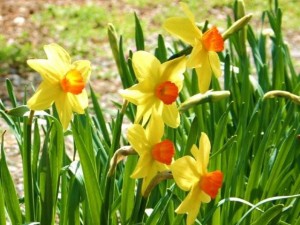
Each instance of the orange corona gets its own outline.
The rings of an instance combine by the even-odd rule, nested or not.
[[[216,27],[212,27],[212,28],[204,33],[202,38],[202,42],[205,47],[206,50],[209,51],[219,52],[223,51],[224,47],[224,41],[221,35]]]
[[[218,190],[221,186],[222,185],[223,175],[221,171],[217,170],[217,171],[206,173],[208,174],[203,175],[203,176],[200,181],[200,188],[212,198],[215,198],[218,192]]]
[[[165,164],[170,165],[172,161],[172,159],[175,153],[175,151],[173,143],[169,140],[165,140],[155,145],[152,150],[152,154],[153,158],[157,161]]]
[[[168,105],[173,103],[176,99],[178,96],[178,87],[173,83],[169,81],[167,81],[160,84],[156,87],[155,93],[158,98],[162,101],[163,101],[163,103]]]
[[[85,84],[82,76],[80,72],[76,70],[73,69],[73,70],[68,71],[64,78],[61,81],[61,86],[64,92],[69,92],[73,94],[80,94],[84,88],[85,86]]]

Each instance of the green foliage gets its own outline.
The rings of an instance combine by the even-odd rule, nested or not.
[[[14,73],[18,72],[23,73],[29,70],[26,66],[25,68],[27,58],[28,59],[29,54],[32,50],[32,45],[29,43],[19,43],[19,42],[8,44],[6,38],[2,35],[0,33],[0,73]]]
[[[166,128],[165,136],[176,144],[176,159],[189,154],[192,144],[198,144],[200,132],[206,132],[212,144],[209,170],[221,169],[225,177],[219,195],[208,204],[203,204],[195,224],[271,224],[297,224],[300,220],[299,135],[300,130],[299,117],[299,106],[288,98],[267,98],[265,94],[271,90],[278,89],[297,94],[299,90],[299,79],[296,73],[282,33],[281,10],[276,6],[263,14],[262,22],[273,29],[274,35],[268,36],[250,26],[245,27],[228,38],[226,51],[219,55],[224,65],[224,81],[220,82],[214,77],[211,86],[213,90],[205,100],[191,101],[197,93],[197,78],[194,71],[186,70],[183,89],[178,100],[179,105],[189,100],[188,106],[181,113],[181,124],[177,129]],[[134,122],[137,107],[127,102],[115,104],[116,112],[108,123],[94,90],[90,89],[91,105],[82,115],[75,115],[70,129],[64,133],[58,118],[55,108],[35,114],[17,101],[12,84],[8,79],[6,86],[12,109],[7,109],[4,103],[0,101],[0,115],[13,131],[19,145],[23,166],[24,188],[24,196],[18,196],[8,168],[5,153],[5,132],[1,141],[0,176],[0,225],[6,224],[5,217],[11,224],[28,224],[36,222],[45,225],[56,224],[56,219],[60,225],[75,224],[130,224],[173,224],[178,225],[185,224],[185,216],[173,212],[187,195],[179,189],[172,180],[164,180],[152,190],[149,197],[141,197],[141,180],[135,180],[130,177],[136,165],[138,156],[129,156],[118,164],[114,172],[108,176],[111,160],[118,149],[128,144],[122,125]],[[136,79],[132,65],[132,51],[126,52],[124,45],[123,36],[118,37],[112,26],[109,26],[110,43],[124,89],[136,84]],[[60,10],[50,7],[42,19],[63,18],[66,14],[75,21],[85,19],[89,22],[85,29],[89,30],[92,25],[104,26],[101,22],[105,13],[98,15],[100,9],[90,7],[82,10],[72,8]],[[190,53],[190,50],[179,51],[183,48],[188,47],[177,43],[168,48],[163,35],[157,35],[157,44],[154,53],[161,62],[165,62],[168,58]],[[144,31],[137,14],[135,14],[135,50],[147,48]],[[85,36],[64,36],[79,44],[81,39],[95,35],[86,31]],[[64,141],[71,137],[71,150],[75,157],[70,157]],[[231,95],[220,98],[213,95],[223,90],[229,91]],[[57,28],[67,26],[62,19]],[[235,21],[228,17],[228,27]],[[79,25],[74,22],[73,28]],[[72,50],[80,52],[80,48]],[[25,206],[21,204],[24,198]]]

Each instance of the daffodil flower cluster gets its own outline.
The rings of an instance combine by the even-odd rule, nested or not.
[[[121,96],[128,101],[138,106],[134,123],[128,130],[127,136],[130,144],[140,157],[131,178],[143,178],[142,191],[143,196],[150,183],[158,173],[170,170],[176,183],[182,190],[190,192],[176,210],[177,213],[187,213],[187,224],[193,224],[197,216],[202,202],[206,203],[216,196],[222,184],[223,174],[219,171],[207,172],[210,150],[210,141],[205,133],[201,134],[199,146],[194,145],[191,150],[191,156],[187,156],[174,160],[176,151],[174,143],[170,140],[163,138],[165,125],[176,129],[180,124],[180,117],[176,101],[183,86],[184,78],[183,74],[187,68],[195,68],[198,76],[199,92],[204,93],[209,89],[212,73],[218,77],[221,75],[220,62],[217,52],[223,51],[224,42],[216,27],[211,28],[203,34],[196,25],[194,16],[185,3],[180,3],[187,17],[175,17],[167,19],[164,24],[164,28],[173,35],[192,46],[190,57],[182,56],[162,63],[153,55],[145,51],[136,51],[132,57],[132,66],[138,83],[127,89],[120,91]],[[66,131],[74,113],[83,114],[88,104],[88,97],[85,88],[90,76],[91,68],[90,62],[86,60],[80,60],[72,63],[69,55],[63,48],[56,44],[51,44],[44,47],[47,59],[28,59],[28,65],[42,75],[42,82],[34,94],[27,103],[28,107],[32,110],[44,110],[49,108],[54,104],[63,127]]]
[[[187,213],[187,224],[193,224],[196,218],[200,208],[201,202],[208,203],[211,199],[216,197],[218,190],[222,185],[223,175],[221,171],[208,172],[207,168],[209,160],[210,148],[210,143],[206,134],[202,132],[198,148],[194,145],[191,150],[192,156],[185,156],[176,160],[173,159],[175,152],[175,145],[169,140],[162,140],[164,132],[164,124],[175,129],[180,123],[179,113],[176,104],[176,100],[183,85],[183,74],[186,68],[195,68],[198,76],[199,86],[199,91],[202,93],[206,92],[209,88],[212,72],[218,77],[221,75],[220,62],[219,58],[216,52],[222,51],[224,47],[224,43],[222,37],[215,26],[203,34],[196,25],[194,17],[185,3],[180,3],[187,17],[176,17],[167,19],[164,25],[165,29],[189,44],[193,47],[192,51],[189,57],[182,56],[162,63],[154,56],[148,52],[142,51],[135,52],[132,57],[132,66],[138,83],[127,89],[119,91],[122,97],[137,106],[137,111],[134,123],[128,130],[127,138],[130,144],[140,157],[131,178],[143,178],[142,191],[143,196],[152,179],[159,173],[163,171],[170,170],[177,185],[184,191],[189,191],[188,195],[176,210],[177,213]]]

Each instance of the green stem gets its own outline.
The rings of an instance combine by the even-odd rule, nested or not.
[[[25,119],[24,128],[24,139],[23,160],[23,168],[24,184],[25,206],[25,214],[26,222],[30,222],[34,221],[35,216],[34,213],[34,199],[33,180],[32,176],[31,159],[31,132],[32,122],[34,114],[34,110],[30,110],[30,115],[28,119]]]
[[[171,56],[168,60],[169,61],[173,59],[178,58],[184,55],[189,55],[192,51],[193,47],[192,46],[188,46],[188,47],[177,53]]]
[[[141,201],[140,208],[137,219],[137,223],[139,224],[143,224],[143,219],[145,212],[146,207],[148,199],[147,197],[142,197]]]

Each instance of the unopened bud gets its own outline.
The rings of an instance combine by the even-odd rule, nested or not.
[[[113,25],[114,24],[109,23],[108,26],[107,30],[108,32],[108,37],[110,45],[113,55],[114,59],[116,63],[119,74],[121,74],[121,67],[119,57],[119,50],[118,39],[116,31]]]
[[[196,105],[201,104],[208,102],[215,102],[221,100],[230,96],[230,92],[228,91],[211,91],[211,90],[204,93],[201,93],[194,95],[189,98],[179,106],[179,111],[183,112],[184,111]]]
[[[131,146],[123,146],[115,152],[111,160],[110,161],[110,166],[109,170],[107,174],[107,177],[109,177],[113,175],[116,167],[118,163],[122,160],[127,156],[129,155],[133,155],[137,154]]]
[[[263,101],[264,100],[268,98],[282,97],[285,98],[289,99],[295,103],[295,104],[299,104],[300,106],[300,96],[296,95],[286,91],[278,90],[268,91],[263,97]]]
[[[226,40],[231,35],[235,33],[241,29],[248,24],[252,17],[252,14],[249,14],[239,19],[230,26],[222,35],[223,40]]]
[[[171,171],[163,171],[158,173],[157,174],[153,179],[152,179],[150,183],[147,187],[144,193],[143,192],[143,197],[148,197],[150,193],[154,188],[155,187],[161,182],[167,179],[173,179],[173,175],[172,175]]]

